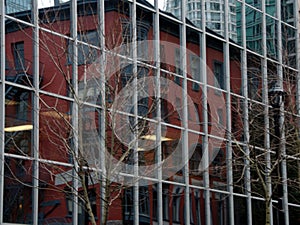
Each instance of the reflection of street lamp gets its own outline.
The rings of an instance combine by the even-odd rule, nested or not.
[[[271,106],[275,109],[280,109],[281,104],[282,106],[284,96],[284,92],[283,88],[281,88],[278,84],[274,84],[276,85],[269,90],[269,94]]]
[[[278,160],[278,167],[277,171],[279,178],[279,182],[277,186],[277,195],[278,201],[277,208],[277,214],[278,224],[282,225],[285,224],[284,216],[283,203],[283,189],[281,167],[281,143],[282,145],[281,138],[281,120],[280,122],[281,116],[281,107],[284,101],[284,95],[285,95],[282,87],[281,87],[276,83],[274,87],[272,87],[269,91],[270,103],[273,108],[274,126],[276,145],[277,143],[276,154],[276,160]]]

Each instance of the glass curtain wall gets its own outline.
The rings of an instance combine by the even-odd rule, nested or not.
[[[4,9],[8,1],[1,0],[0,5],[1,74],[0,81],[1,100],[0,220],[1,224],[171,224],[212,224],[216,225],[237,224],[299,224],[300,192],[299,123],[299,45],[297,35],[298,7],[295,1],[207,1],[171,0],[164,2],[168,12],[164,11],[160,0],[106,1],[56,1],[46,7],[48,0],[32,1],[29,10],[11,14]]]

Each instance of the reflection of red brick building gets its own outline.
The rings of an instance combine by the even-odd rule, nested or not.
[[[73,151],[67,148],[71,146],[74,133],[71,130],[73,93],[71,76],[72,66],[71,40],[67,37],[70,32],[69,10],[68,6],[41,11],[41,27],[62,34],[57,36],[44,30],[40,30],[40,90],[39,157],[41,157],[39,175],[40,182],[39,201],[39,216],[41,224],[70,224],[72,217],[72,191],[70,185],[72,180],[71,171],[73,167]],[[32,86],[32,66],[30,62],[33,56],[32,47],[32,28],[7,20],[6,51],[7,69],[6,80],[10,82],[6,88],[6,127],[19,127],[20,130],[6,130],[6,153],[14,155],[13,160],[7,160],[5,192],[8,197],[6,201],[8,208],[4,215],[6,222],[31,223],[30,194],[32,190],[32,170],[33,152],[31,148],[33,123],[32,112],[32,100],[34,93]],[[201,71],[206,70],[208,83],[208,95],[221,102],[225,95],[222,91],[225,87],[223,43],[215,38],[208,36],[206,45],[207,53],[206,68],[200,67],[200,34],[190,28],[187,31],[187,92],[195,104],[188,109],[193,111],[194,116],[190,129],[194,129],[193,123],[197,124],[199,139],[193,155],[190,160],[190,184],[201,187],[203,183],[202,173],[197,171],[203,153],[201,148],[203,127],[202,121],[203,103],[203,88]],[[160,29],[161,46],[161,76],[173,81],[181,88],[184,84],[183,72],[180,66],[181,58],[179,44],[179,25],[162,16]],[[106,46],[111,49],[130,40],[130,24],[128,20],[128,4],[109,0],[106,4],[105,22]],[[173,224],[184,224],[184,215],[182,208],[186,206],[184,200],[184,188],[174,184],[163,183],[163,216],[166,223]],[[165,140],[162,145],[163,157],[168,157],[180,142],[182,119],[176,110],[176,106],[162,100],[161,109],[166,127]],[[95,98],[96,92],[92,85],[86,88],[86,66],[93,63],[101,51],[79,42],[78,49],[78,97],[84,100]],[[99,42],[95,12],[95,3],[79,4],[78,33],[79,40],[97,46]],[[133,216],[133,198],[132,187],[120,192],[114,191],[111,196],[119,194],[109,207],[108,221],[122,221],[126,224],[132,224]],[[155,224],[157,220],[156,204],[158,200],[156,184],[148,187],[140,187],[140,224]],[[211,185],[223,190],[226,185],[226,173],[224,169],[225,155],[223,145],[210,166]],[[191,224],[204,224],[204,201],[203,188],[191,188],[190,198]],[[226,224],[226,202],[222,193],[211,193],[211,211],[214,224]],[[150,11],[138,9],[138,40],[153,40],[152,15]],[[226,115],[225,108],[213,106],[208,101],[209,131],[216,127],[226,127]],[[87,132],[91,130],[100,130],[100,105],[85,107],[84,126]],[[231,64],[231,90],[239,94],[241,85],[238,51],[232,47]],[[100,223],[100,190],[99,181],[94,183],[89,176],[89,198],[98,223]],[[127,82],[132,78],[123,76],[122,72],[112,77],[108,84],[113,88],[109,91],[121,89],[123,84],[118,83],[118,75]],[[88,216],[84,209],[83,199],[80,199],[78,209],[80,224],[88,224]],[[147,153],[140,152],[139,156],[145,164],[155,161],[155,150]],[[152,46],[139,46],[138,53],[154,58]],[[154,113],[148,111],[155,101],[151,99],[146,102],[148,107],[146,112],[149,118],[153,118]],[[182,170],[168,180],[181,183],[182,178]],[[182,93],[176,93],[174,100],[178,107],[182,106]],[[80,140],[83,147],[88,148],[93,140],[91,136],[84,140]],[[140,69],[142,76],[155,74],[149,65],[146,70]],[[111,92],[106,96],[108,106],[115,93]],[[111,130],[107,129],[107,140],[112,141]],[[27,11],[18,15],[20,19],[26,19]],[[116,141],[115,146],[123,150],[124,146]],[[95,119],[96,124],[88,124],[89,119]],[[79,183],[79,200],[83,190]],[[175,166],[178,159],[172,159]],[[121,85],[116,88],[114,84]],[[107,72],[112,68],[106,68]]]

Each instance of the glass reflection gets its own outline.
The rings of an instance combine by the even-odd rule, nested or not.
[[[166,1],[165,8],[166,11],[171,13],[179,19],[181,19],[181,10],[182,0],[168,0],[170,1]]]
[[[276,14],[276,1],[274,0],[269,0],[265,2],[266,6],[266,13],[272,16],[275,16]]]
[[[260,0],[245,0],[246,3],[258,9],[261,9],[262,3],[261,5],[262,1]]]
[[[40,110],[40,157],[52,160],[67,162],[71,161],[70,157],[74,151],[72,147],[71,140],[72,138],[70,137],[72,128],[70,124],[71,117],[70,114],[70,110],[71,104],[64,100],[52,97],[45,95],[41,95],[42,102]]]
[[[238,44],[242,45],[244,41],[242,35],[242,18],[243,20],[242,15],[242,3],[238,1],[235,1],[236,5],[236,26],[237,38],[236,40]]]
[[[296,25],[295,22],[296,22],[295,19],[296,18],[295,13],[297,13],[297,10],[295,10],[296,5],[297,5],[295,1],[283,0],[281,2],[280,0],[281,6],[281,13],[282,19],[283,21],[295,26]]]
[[[164,0],[157,0],[158,4],[159,9],[164,10],[165,10],[166,6],[166,1]],[[146,0],[154,6],[155,4],[155,2],[156,0]]]
[[[7,85],[5,95],[5,115],[6,113],[5,122],[5,151],[14,154],[31,155],[31,133],[33,128],[32,119],[32,110],[31,112],[32,104],[32,94],[30,91],[17,87],[11,85]]]
[[[278,30],[277,27],[277,22],[272,18],[268,16],[266,16],[266,28],[267,48],[267,53],[269,56],[270,57],[277,59],[278,50],[277,45],[278,47],[277,40],[277,34]]]
[[[261,200],[258,200],[252,199],[252,220],[254,225],[258,225],[266,223],[265,222],[266,216],[265,217],[266,213],[265,202]],[[275,223],[275,220],[274,221]]]
[[[202,4],[201,6],[202,2],[200,1],[189,1],[187,2],[186,11],[186,15],[187,17],[196,27],[201,28],[202,26]]]
[[[246,35],[247,47],[251,48],[250,49],[259,53],[262,53],[262,13],[258,11],[247,6],[246,7]]]
[[[262,59],[255,56],[251,54],[248,54],[247,57],[247,63],[248,67],[247,74],[248,96],[249,98],[253,100],[262,101],[262,76],[261,65],[262,67],[261,61]]]
[[[31,200],[32,190],[31,186],[32,176],[31,177],[32,169],[32,162],[28,160],[6,157],[5,160],[5,168],[4,173],[5,177],[4,182],[4,197],[3,201],[5,206],[3,210],[3,221],[13,223],[30,223],[31,219],[31,208],[27,206],[32,204]]]
[[[246,198],[242,197],[239,197],[235,196],[234,199],[234,209],[235,213],[234,216],[234,220],[235,224],[240,225],[246,225],[247,223],[247,205]]]
[[[31,0],[21,0],[23,1],[17,0],[11,0],[9,1],[5,1],[6,4],[5,11],[7,14],[11,14],[19,12],[26,11],[30,10],[32,8],[31,5]]]
[[[211,208],[212,224],[214,224],[223,225],[228,224],[228,219],[227,214],[228,206],[227,199],[228,196],[222,193],[215,192],[211,192]]]
[[[282,59],[283,63],[295,68],[296,68],[296,35],[297,33],[295,29],[291,27],[284,24],[282,24],[282,49],[283,47],[282,54]]]
[[[88,213],[86,208],[85,201],[89,201],[93,215],[97,218],[97,213],[99,209],[99,202],[96,194],[96,190],[99,186],[99,182],[91,171],[82,171],[85,177],[93,183],[93,186],[85,186],[86,184],[80,178],[79,183],[79,187],[78,191],[74,191],[71,187],[74,177],[74,173],[71,167],[65,167],[52,164],[47,164],[41,163],[39,173],[40,183],[40,187],[39,191],[40,195],[44,197],[40,199],[39,210],[40,214],[39,221],[43,224],[64,224],[68,225],[72,223],[73,203],[73,197],[78,196],[78,224],[87,224],[89,220]],[[88,196],[85,197],[83,187],[87,187],[87,192]],[[51,213],[48,213],[50,209]]]

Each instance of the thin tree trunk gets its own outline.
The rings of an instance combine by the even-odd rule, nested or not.
[[[86,185],[86,181],[87,183],[85,173],[82,173],[79,175],[80,177],[83,189],[83,195],[85,202],[85,208],[89,216],[90,221],[92,224],[93,225],[97,225],[96,222],[94,214],[92,210],[91,204],[88,194],[88,187]]]
[[[271,223],[271,208],[270,206],[271,200],[269,196],[267,196],[265,203],[265,207],[266,213],[265,211],[266,218],[265,218],[266,220],[265,225],[270,225]]]

